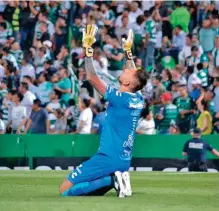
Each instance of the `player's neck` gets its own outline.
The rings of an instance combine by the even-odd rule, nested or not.
[[[124,86],[120,86],[119,90],[120,92],[124,92],[135,93],[132,91],[128,88]]]

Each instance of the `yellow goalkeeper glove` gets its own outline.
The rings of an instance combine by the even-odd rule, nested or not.
[[[132,52],[131,52],[133,41],[133,37],[134,37],[132,29],[130,29],[128,34],[128,38],[127,39],[123,38],[122,39],[122,46],[125,53],[127,59],[133,59]]]
[[[93,24],[91,25],[86,25],[86,29],[83,29],[83,36],[82,40],[83,46],[84,47],[86,51],[85,50],[85,55],[88,57],[92,57],[93,55],[93,50],[92,46],[95,42],[96,41],[95,36],[97,32],[98,28],[98,27]]]

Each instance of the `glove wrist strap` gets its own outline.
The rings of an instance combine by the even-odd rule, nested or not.
[[[126,52],[125,50],[125,56],[127,60],[132,60],[133,58],[133,56],[131,50],[127,50]]]
[[[87,48],[85,48],[85,56],[88,57],[93,57],[93,48],[89,47]]]

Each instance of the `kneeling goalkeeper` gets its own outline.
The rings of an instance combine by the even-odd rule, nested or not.
[[[133,33],[130,29],[128,39],[123,39],[123,47],[126,57],[125,69],[118,79],[120,83],[119,89],[108,86],[97,76],[93,63],[93,51],[92,46],[95,41],[95,36],[98,29],[95,25],[87,25],[85,30],[83,32],[83,46],[85,49],[85,67],[88,79],[94,87],[109,103],[106,112],[106,116],[100,140],[100,145],[96,154],[90,159],[82,164],[72,171],[66,180],[60,185],[60,194],[63,196],[98,195],[102,195],[114,187],[114,175],[116,181],[119,198],[127,195],[131,195],[131,190],[128,172],[132,156],[133,142],[134,144],[136,127],[142,110],[144,106],[144,100],[139,92],[147,83],[147,73],[143,70],[136,70],[132,57],[131,49],[133,41]]]

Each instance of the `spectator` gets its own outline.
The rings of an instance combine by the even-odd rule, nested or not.
[[[56,30],[55,34],[56,46],[56,52],[58,53],[63,45],[67,42],[67,30],[68,32],[67,24],[65,18],[60,16],[57,21],[56,24],[55,28]]]
[[[19,88],[20,93],[23,95],[23,98],[21,102],[21,105],[25,107],[26,109],[28,119],[32,111],[32,107],[33,103],[36,98],[36,97],[32,92],[28,91],[29,88],[27,83],[23,82],[22,82]]]
[[[155,86],[154,91],[154,97],[153,104],[158,104],[158,106],[161,102],[160,96],[165,92],[166,92],[166,89],[162,83],[162,77],[158,75],[154,78],[153,82],[154,88]]]
[[[123,67],[123,51],[121,47],[119,46],[119,42],[117,38],[115,37],[112,38],[112,42],[113,48],[109,51],[111,52],[106,54],[108,59],[109,59],[109,72],[113,77],[117,78],[121,75]]]
[[[127,35],[129,31],[130,27],[129,22],[127,21],[129,21],[128,17],[124,16],[123,18],[122,16],[122,26],[120,27],[118,27],[115,29],[115,33],[117,37],[120,42],[121,43],[122,43],[122,39],[123,35]]]
[[[200,114],[197,120],[197,127],[200,128],[201,131],[203,135],[211,134],[212,132],[212,117],[208,109],[208,104],[206,102],[202,101],[199,103],[198,104],[198,109],[200,113]]]
[[[68,105],[68,102],[70,98],[71,88],[71,82],[69,78],[68,77],[68,70],[63,67],[61,67],[59,71],[59,76],[60,80],[55,86],[55,90],[59,91],[61,93],[61,97],[60,100],[66,105]]]
[[[194,70],[196,74],[198,72],[197,67],[196,69],[198,63],[200,63],[200,53],[198,47],[194,46],[191,48],[191,56],[187,57],[186,60],[188,66],[194,66],[195,69]]]
[[[135,23],[137,18],[139,15],[143,15],[143,12],[139,7],[137,2],[131,2],[130,8],[131,12],[129,13],[130,23]]]
[[[31,63],[30,62],[30,57],[26,55],[25,55],[23,59],[22,60],[20,74],[20,81],[22,81],[24,76],[28,76],[32,79],[35,79],[36,77],[35,73],[35,69]]]
[[[90,97],[94,97],[94,90],[92,86],[88,80],[87,79],[86,72],[84,68],[79,68],[79,83],[81,88],[81,92],[83,89]]]
[[[91,133],[94,134],[101,134],[102,132],[103,127],[104,125],[105,115],[105,111],[101,111],[101,107],[97,105],[93,105],[92,108],[92,110],[95,116],[93,120]]]
[[[160,109],[158,113],[156,114],[155,118],[158,122],[159,132],[161,134],[167,134],[170,124],[176,124],[178,116],[178,109],[176,105],[172,104],[172,97],[170,93],[168,92],[167,92],[161,95],[161,101],[163,105]]]
[[[39,87],[34,85],[32,81],[33,81],[31,77],[27,75],[24,75],[22,82],[27,83],[28,87],[28,91],[29,91],[33,94],[34,94],[36,98],[40,98]]]
[[[195,103],[201,95],[201,87],[200,89],[201,85],[201,82],[199,78],[197,78],[199,77],[195,78],[191,81],[192,87],[192,92],[190,92],[190,96]]]
[[[5,125],[1,117],[1,111],[0,113],[0,134],[5,134]]]
[[[37,23],[36,24],[35,29],[34,42],[34,46],[36,46],[36,44],[37,40],[41,39],[43,32],[41,30],[41,26],[40,28],[41,22],[48,24],[47,25],[49,34],[50,34],[51,39],[52,41],[55,32],[55,28],[53,23],[49,20],[48,19],[48,15],[47,11],[41,11],[39,14]]]
[[[53,89],[52,84],[53,83],[49,82],[48,74],[44,72],[43,71],[40,75],[39,80],[38,89],[39,97],[41,101],[43,107],[44,107],[49,103],[50,99],[50,95]]]
[[[18,67],[18,64],[15,57],[10,53],[10,48],[8,47],[4,47],[2,50],[3,55],[3,59],[4,59],[11,62],[16,69],[16,70],[20,69]]]
[[[214,47],[215,31],[212,29],[210,20],[206,19],[203,21],[203,25],[200,31],[199,32],[199,38],[201,46],[202,46],[205,53],[208,53],[212,51]]]
[[[82,38],[82,20],[80,16],[76,16],[74,22],[74,23],[72,27],[72,34],[75,40],[75,42],[81,42]]]
[[[179,25],[177,25],[174,30],[174,33],[172,43],[172,47],[170,52],[172,57],[174,58],[176,63],[178,63],[178,57],[179,53],[184,47],[186,43],[186,35],[184,31],[183,31],[181,26]]]
[[[141,134],[152,135],[156,133],[155,127],[155,123],[153,117],[153,115],[149,108],[150,107],[146,107],[142,112],[141,117],[139,120],[138,125],[136,129],[136,133],[139,134]]]
[[[24,132],[24,126],[27,120],[27,115],[26,108],[20,104],[23,98],[23,95],[17,92],[18,93],[14,93],[12,98],[13,106],[11,110],[11,115],[9,122],[9,126],[7,127],[11,127],[12,134],[13,133],[20,134],[23,130]]]
[[[219,37],[216,37],[215,40],[215,45],[212,52],[212,55],[214,59],[214,65],[215,67],[219,66]]]
[[[70,100],[69,101],[69,109],[68,107],[65,113],[65,115],[67,119],[67,123],[69,132],[75,132],[78,124],[79,112],[79,110],[75,102],[76,101],[72,99]]]
[[[173,103],[177,106],[179,113],[178,126],[181,132],[181,133],[186,134],[190,131],[190,123],[193,106],[193,101],[191,97],[189,97],[189,95],[187,91],[187,87],[186,86],[182,86],[178,89],[180,96],[175,99]]]
[[[0,82],[0,105],[1,105],[7,93],[8,93],[7,88],[7,81],[4,77]]]
[[[5,125],[5,129],[6,128],[8,127],[11,111],[11,109],[13,105],[12,100],[12,96],[14,92],[15,91],[9,91],[5,96],[3,100],[1,108],[2,112],[2,119]]]
[[[79,103],[79,107],[81,114],[80,112],[79,120],[76,132],[74,133],[85,134],[89,134],[91,133],[92,123],[93,114],[89,106],[90,106],[90,100],[86,99],[80,99]]]
[[[12,35],[9,33],[11,32],[7,30],[7,26],[5,22],[1,22],[3,23],[0,23],[0,44],[4,45],[7,41],[10,35]]]
[[[57,134],[65,134],[66,132],[66,128],[67,124],[64,111],[61,109],[56,109],[54,113],[56,117],[56,120],[54,130],[53,129],[52,133]]]
[[[215,87],[214,92],[215,95],[214,100],[215,111],[217,114],[218,117],[219,115],[219,77],[217,77],[216,79],[215,77],[214,84]]]
[[[145,48],[145,52],[144,59],[145,57],[144,65],[145,69],[149,66],[154,66],[154,55],[155,51],[156,37],[156,32],[155,23],[151,16],[152,15],[150,11],[145,11],[144,14],[146,20],[144,29],[144,33],[143,35],[145,39],[144,44]]]
[[[46,111],[41,106],[41,102],[39,99],[35,99],[33,102],[33,109],[29,118],[28,118],[25,130],[24,134],[25,133],[29,132],[32,134],[45,134],[49,132],[49,126],[48,115]]]
[[[179,135],[180,133],[179,127],[175,124],[171,124],[169,130],[169,134],[172,135]]]
[[[201,81],[201,85],[203,88],[207,88],[208,84],[208,75],[206,73],[203,69],[203,65],[204,64],[201,63],[197,64],[197,69],[198,71],[197,76],[200,80]]]
[[[194,73],[194,66],[188,66],[187,69],[188,81],[187,79],[188,83],[187,86],[189,94],[190,93],[193,91],[193,87],[192,82],[196,80],[198,78],[196,73]]]
[[[104,1],[101,5],[101,9],[100,7],[101,12],[99,13],[100,19],[99,23],[97,24],[100,26],[107,25],[105,26],[112,27],[115,20],[115,16],[113,11],[109,9],[109,5],[105,2]]]
[[[54,111],[61,108],[61,106],[59,102],[60,96],[61,96],[60,92],[54,90],[54,91],[50,93],[50,102],[46,107],[46,109],[48,113],[49,126],[47,127],[49,127],[49,131],[53,131],[55,128],[56,117],[54,113],[56,112]]]
[[[116,18],[115,25],[116,29],[118,27],[122,27],[122,21],[123,17],[128,17],[128,23],[131,23],[131,18],[129,14],[129,10],[128,9],[124,9],[121,15],[120,15]]]
[[[20,48],[20,46],[18,42],[13,42],[12,46],[11,44],[11,48],[10,52],[15,58],[19,67],[20,67],[22,62],[23,56],[23,52]]]
[[[40,35],[41,33],[40,37],[37,38],[37,41],[40,41],[42,43],[45,41],[50,40],[50,35],[48,31],[48,26],[46,22],[40,22],[40,33],[41,31]]]
[[[190,20],[190,14],[188,10],[184,7],[183,7],[181,2],[179,1],[175,1],[174,4],[175,5],[175,9],[170,16],[170,22],[173,28],[175,28],[175,26],[180,25],[182,27],[183,31],[187,33],[188,32],[188,28]]]
[[[101,50],[102,49],[96,49],[94,52],[94,61],[93,61],[95,69],[97,70],[95,71],[99,71],[99,72],[107,74],[108,72],[108,62],[107,58],[106,58]]]

